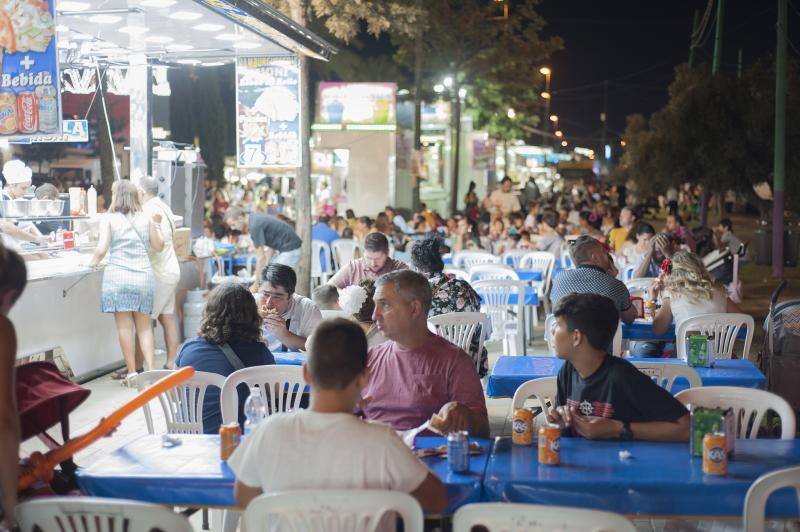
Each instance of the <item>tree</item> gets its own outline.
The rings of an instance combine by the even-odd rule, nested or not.
[[[475,94],[470,100],[471,104],[483,109],[487,122],[506,114],[509,108],[525,110],[521,116],[527,120],[537,116],[543,107],[539,94],[542,79],[538,71],[542,61],[564,45],[559,37],[541,38],[545,22],[535,10],[539,0],[520,0],[512,4],[508,17],[497,19],[497,3],[480,0],[438,0],[425,3],[425,18],[427,29],[421,46],[413,39],[403,36],[395,39],[398,49],[396,56],[401,63],[411,66],[422,47],[423,69],[430,84],[439,83],[446,75],[453,79],[452,92],[457,95],[461,86],[471,86]],[[457,166],[454,166],[453,182],[451,186],[451,209],[455,210],[458,196],[457,185]],[[456,119],[456,146],[458,146],[460,120]],[[459,98],[454,98],[456,117],[459,111]]]
[[[227,121],[224,104],[220,95],[220,81],[218,73],[215,69],[201,69],[198,75],[197,90],[197,102],[203,102],[196,106],[197,126],[201,152],[207,167],[209,179],[214,180],[218,183],[222,183],[226,147],[227,131]]]
[[[275,0],[271,1],[277,8],[290,16],[294,22],[304,27],[314,20],[322,24],[337,38],[347,42],[360,31],[362,22],[366,24],[367,31],[375,36],[387,31],[410,34],[417,17],[417,11],[410,1],[396,0],[352,1],[314,0]],[[301,131],[301,157],[302,165],[298,170],[296,177],[296,231],[305,244],[298,270],[298,292],[307,295],[310,291],[311,250],[311,195],[310,172],[310,150],[309,145],[312,92],[313,88],[309,81],[309,63],[307,57],[301,54],[299,56],[301,79],[300,91],[303,96],[300,115]]]
[[[643,192],[655,194],[674,184],[688,181],[701,184],[705,190],[721,197],[728,189],[743,193],[749,193],[753,184],[767,179],[772,163],[774,99],[774,75],[771,67],[761,62],[750,67],[741,79],[732,79],[720,74],[710,76],[706,66],[690,68],[684,64],[677,68],[675,79],[669,88],[669,101],[665,107],[653,114],[648,122],[642,115],[629,115],[625,135],[626,149],[621,163]],[[790,69],[787,105],[787,143],[800,141],[800,99],[797,95],[799,84],[796,63]],[[796,175],[800,169],[800,156],[791,152],[787,161],[787,173]],[[798,195],[800,191],[797,180],[787,179],[787,196]]]

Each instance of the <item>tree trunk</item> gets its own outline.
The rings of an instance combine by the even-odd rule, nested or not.
[[[106,209],[110,206],[111,200],[111,192],[112,186],[115,180],[113,143],[113,139],[109,133],[111,128],[107,121],[104,111],[108,106],[106,93],[102,86],[102,77],[99,77],[98,83],[96,100],[93,107],[98,139],[101,174],[101,184],[97,194],[102,195]]]
[[[454,130],[452,151],[453,155],[452,181],[451,184],[451,201],[450,216],[454,215],[458,208],[458,187],[459,177],[460,155],[461,120],[460,97],[458,93],[459,89],[459,85],[456,79],[452,89],[454,96],[451,100],[452,104],[453,126]]]
[[[310,137],[310,111],[311,93],[308,58],[299,53],[299,62],[301,106],[300,111],[301,157],[301,167],[297,170],[295,188],[296,232],[303,242],[301,259],[297,269],[298,281],[296,291],[302,295],[310,296],[311,249],[311,192],[309,135]],[[306,0],[291,0],[290,5],[291,17],[293,21],[304,27],[306,26]]]
[[[422,99],[423,41],[424,34],[422,22],[418,24],[415,40],[414,94],[414,133],[413,146],[416,153],[421,157],[421,111]],[[412,208],[413,212],[418,212],[420,203],[420,175],[412,176]],[[423,8],[422,0],[416,0],[417,11],[421,12]]]

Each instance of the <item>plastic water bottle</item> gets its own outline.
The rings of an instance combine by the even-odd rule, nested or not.
[[[259,423],[266,417],[266,406],[259,387],[252,386],[248,397],[245,402],[244,411],[246,418],[244,425],[244,436],[248,435],[254,431]]]
[[[91,185],[87,193],[87,216],[93,217],[97,215],[97,193],[96,189]]]

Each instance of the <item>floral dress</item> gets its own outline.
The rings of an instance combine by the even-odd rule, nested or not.
[[[432,303],[429,317],[454,312],[479,312],[481,303],[480,297],[466,281],[447,274],[440,274],[430,277],[429,281],[432,291]],[[480,334],[485,334],[485,331],[478,331],[473,337],[470,345],[469,354],[474,360],[479,354],[480,358],[480,365],[479,376],[484,377],[488,372],[488,356],[485,345],[480,353],[478,353]]]

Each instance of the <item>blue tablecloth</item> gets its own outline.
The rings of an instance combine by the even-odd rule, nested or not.
[[[512,397],[518,388],[525,382],[532,379],[557,375],[564,361],[556,357],[536,356],[500,356],[489,374],[486,393],[490,397]],[[766,378],[751,361],[739,359],[716,360],[713,368],[695,368],[705,386],[734,386],[764,389]],[[647,358],[630,358],[629,361],[662,362],[680,364],[685,364],[677,359]],[[673,394],[689,387],[686,379],[676,379],[671,390]]]
[[[233,494],[234,476],[227,464],[219,459],[219,437],[215,435],[181,435],[182,445],[171,448],[162,448],[160,435],[147,435],[95,460],[88,466],[78,470],[76,476],[81,490],[92,496],[122,498],[173,506],[204,507],[232,507],[236,505]],[[449,499],[448,513],[454,512],[459,506],[480,501],[483,476],[488,459],[491,441],[477,439],[486,452],[478,456],[471,456],[469,473],[459,474],[451,472],[445,458],[431,457],[422,460],[445,484]],[[446,443],[442,437],[420,437],[415,441],[418,448],[436,447]]]
[[[519,269],[515,269],[515,271],[519,277],[520,280],[525,281],[542,281],[542,272],[540,271],[527,270]]]
[[[729,462],[727,476],[721,478],[702,474],[702,459],[689,456],[688,443],[672,443],[591,441],[580,438],[561,438],[561,466],[539,465],[534,447],[512,445],[509,437],[496,440],[487,468],[484,483],[484,496],[487,501],[517,502],[568,506],[612,511],[628,515],[653,516],[742,516],[745,493],[758,477],[773,470],[796,465],[800,462],[800,440],[739,440],[736,444],[736,459]],[[795,491],[784,489],[777,492],[768,500],[767,513],[768,517],[795,517],[799,514]],[[625,461],[618,458],[621,450],[629,450],[633,457]]]
[[[627,340],[642,341],[646,340],[655,341],[667,341],[674,342],[676,338],[675,323],[671,324],[666,333],[657,336],[652,329],[652,320],[646,319],[637,319],[631,324],[622,323],[622,337]],[[741,328],[737,336],[737,340],[745,340],[747,332],[745,328]]]
[[[307,360],[307,355],[302,352],[286,352],[277,351],[272,352],[276,365],[293,365],[302,366]]]

